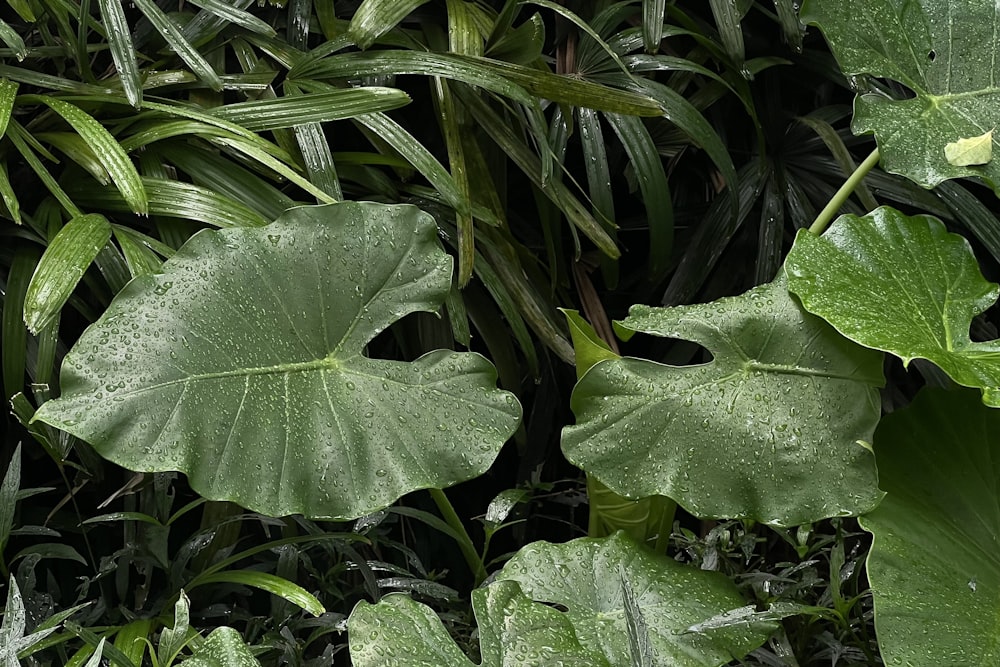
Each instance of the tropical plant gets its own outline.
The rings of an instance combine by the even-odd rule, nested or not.
[[[0,24],[0,35],[21,65],[0,65],[0,193],[13,243],[4,252],[3,384],[20,424],[41,448],[14,448],[0,492],[0,563],[11,574],[0,651],[4,663],[258,665],[260,660],[316,666],[347,657],[328,637],[347,629],[350,658],[357,665],[993,664],[999,574],[991,554],[1000,528],[997,470],[989,451],[994,406],[1000,405],[1000,351],[982,315],[1000,292],[983,278],[969,242],[937,218],[969,230],[991,260],[1000,258],[992,195],[949,179],[980,179],[995,190],[995,8],[984,0],[806,1],[800,20],[820,27],[839,63],[839,73],[804,38],[796,5],[716,1],[581,4],[572,10],[547,0],[496,5],[450,0],[437,15],[422,3],[365,0],[340,19],[331,6],[291,0],[285,8],[202,1],[173,14],[146,0],[127,11],[118,3],[11,2],[16,25]],[[557,542],[532,536],[529,507],[553,488],[540,471],[584,472],[590,524],[587,537]],[[852,130],[876,135],[877,148],[858,164],[845,131],[843,97],[777,111],[804,71],[826,71],[836,98],[845,73],[857,90]],[[514,440],[514,485],[503,481],[482,520],[481,542],[445,488],[475,479],[488,488],[506,441]],[[77,600],[54,613],[58,577],[39,587],[35,569],[43,559],[89,566]],[[67,499],[43,513],[28,500],[54,490],[22,487],[22,456],[48,460]],[[754,30],[780,32],[788,44],[784,58],[752,54]],[[80,550],[54,541],[34,543],[7,559],[4,547],[21,535],[59,537],[80,530]],[[421,525],[453,540],[461,561],[406,533]],[[471,611],[437,572],[465,563]],[[103,504],[121,503],[109,513],[80,509],[87,487],[107,476]],[[577,376],[568,405],[576,422],[561,429],[562,459],[541,444],[569,419],[557,403]],[[857,574],[864,542],[850,529],[852,516],[875,538],[866,562],[870,598]],[[247,601],[255,589],[271,595],[266,619]],[[715,270],[726,253],[749,254],[726,276]],[[393,112],[404,105],[422,109],[434,123]],[[791,553],[790,562],[765,562],[760,552]],[[108,552],[94,541],[113,534],[120,548]],[[636,304],[612,327],[608,315]]]

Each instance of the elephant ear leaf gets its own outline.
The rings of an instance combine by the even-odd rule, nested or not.
[[[291,209],[269,226],[199,232],[155,274],[138,277],[127,285],[63,360],[60,398],[43,404],[34,418],[88,441],[105,457],[133,471],[184,471],[196,491],[209,499],[225,499],[273,516],[300,513],[313,517],[350,518],[369,513],[416,489],[448,486],[484,473],[520,419],[520,405],[512,394],[497,390],[495,368],[479,354],[435,351],[409,363],[365,357],[365,346],[381,331],[408,313],[438,311],[451,286],[452,259],[440,248],[433,219],[415,207],[353,202]]]
[[[847,340],[819,318],[806,313],[789,293],[783,278],[745,293],[706,304],[666,308],[633,306],[627,319],[615,325],[620,334],[642,333],[697,342],[714,355],[708,364],[677,367],[629,357],[605,359],[594,364],[576,385],[570,403],[578,423],[563,430],[562,447],[566,457],[616,493],[631,498],[666,495],[699,517],[742,517],[777,525],[793,526],[831,516],[859,514],[872,508],[879,500],[873,455],[862,443],[869,442],[880,414],[877,388],[882,382],[882,356]]]
[[[981,176],[1000,195],[1000,165],[990,159],[997,138],[989,131],[1000,124],[1000,91],[995,82],[1000,45],[995,33],[997,21],[995,3],[978,0],[838,0],[806,0],[801,9],[801,21],[820,26],[844,73],[863,83],[865,75],[898,82],[913,94],[897,100],[880,93],[860,93],[856,100],[852,129],[858,134],[875,133],[884,168],[929,188],[951,178]]]

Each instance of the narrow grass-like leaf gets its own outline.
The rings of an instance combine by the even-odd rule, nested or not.
[[[214,151],[205,150],[171,142],[156,146],[165,159],[187,174],[195,184],[241,203],[245,206],[256,211],[265,218],[274,219],[287,209],[294,206],[296,202],[270,183],[262,178]]]
[[[32,277],[25,296],[24,320],[29,329],[35,334],[53,321],[98,253],[110,239],[111,231],[108,221],[103,215],[90,214],[71,219],[56,235],[46,249]]]
[[[19,443],[15,448],[11,459],[7,467],[3,480],[0,484],[0,554],[7,543],[12,529],[18,491],[20,486],[21,468],[21,447]]]
[[[390,31],[412,12],[427,2],[427,0],[363,0],[353,15],[347,33],[360,48],[366,49],[372,45],[376,39]]]
[[[223,88],[223,84],[218,74],[199,52],[184,36],[176,24],[151,0],[133,0],[134,3],[161,35],[173,52],[177,54],[200,79],[213,90],[220,92]]]
[[[586,81],[492,59],[454,54],[400,51],[373,51],[364,53],[345,53],[311,63],[297,71],[294,67],[288,75],[292,78],[353,78],[361,76],[414,74],[447,78],[485,89],[526,104],[534,103],[526,92],[556,102],[627,114],[651,116],[660,115],[662,111],[656,102],[636,93],[618,90]]]
[[[133,107],[138,108],[142,99],[142,87],[137,56],[132,40],[131,31],[125,16],[121,0],[98,0],[102,19],[108,34],[108,46],[127,100]]]
[[[782,30],[785,41],[797,52],[801,52],[805,28],[799,19],[797,9],[799,4],[798,0],[774,0],[776,11]]]
[[[830,123],[821,118],[812,116],[804,116],[796,119],[814,130],[826,146],[843,170],[845,179],[856,171],[857,165],[840,136]],[[867,210],[872,210],[878,207],[878,203],[863,180],[855,188],[855,194]]]
[[[222,0],[187,0],[192,4],[228,22],[247,30],[269,36],[274,36],[276,32],[272,26],[250,13]]]
[[[456,219],[458,254],[459,259],[457,276],[458,286],[463,289],[472,277],[475,248],[473,221],[471,210],[471,195],[462,140],[463,129],[460,125],[460,114],[447,82],[441,79],[436,79],[434,88],[438,98],[439,114],[446,145],[451,173],[457,188],[460,198],[461,207],[456,209]]]
[[[383,138],[436,188],[446,202],[455,210],[460,210],[464,202],[461,194],[451,175],[430,151],[400,125],[385,114],[378,113],[358,116],[353,121],[370,129]]]
[[[181,33],[186,40],[193,44],[204,44],[218,34],[229,23],[226,19],[211,11],[203,10],[197,14],[181,28]],[[231,0],[230,4],[234,10],[245,10],[253,4],[253,0]]]
[[[335,200],[344,199],[330,147],[321,125],[317,123],[309,123],[293,127],[293,132],[302,155],[306,173],[312,184]]]
[[[155,273],[163,263],[149,248],[142,244],[137,242],[127,234],[122,232],[120,227],[116,226],[113,231],[115,238],[118,242],[132,277]]]
[[[745,48],[741,25],[742,16],[735,0],[708,0],[723,44],[730,59],[737,64],[741,64],[745,58]]]
[[[35,23],[37,19],[29,0],[7,0],[7,4],[25,21],[29,23]]]
[[[32,98],[47,105],[67,122],[91,148],[101,161],[124,198],[129,204],[132,211],[138,214],[148,213],[148,205],[143,187],[138,172],[128,156],[115,139],[98,121],[78,107],[62,100],[46,96],[40,96]]]
[[[18,88],[18,83],[3,78],[0,82],[0,138],[6,133],[7,128],[12,112]]]
[[[0,41],[3,41],[14,53],[18,61],[22,61],[27,57],[28,53],[27,48],[20,34],[6,22],[0,19]]]
[[[34,138],[56,148],[87,172],[102,185],[110,185],[112,181],[111,177],[101,160],[80,135],[74,132],[53,132],[35,133]]]
[[[215,138],[212,143],[218,145],[230,147],[249,157],[258,163],[267,167],[309,193],[322,203],[336,203],[336,199],[314,185],[286,163],[279,160],[264,151],[259,149],[256,145],[240,138]]]
[[[207,188],[181,182],[144,177],[143,182],[148,196],[150,214],[202,222],[217,227],[262,226],[271,221],[244,204]],[[114,188],[91,188],[73,189],[73,194],[84,206],[106,210],[128,212],[130,208]]]
[[[120,91],[105,87],[89,84],[14,66],[0,64],[0,76],[24,84],[48,90],[56,90],[74,93],[87,94],[109,95],[116,94],[120,95]]]
[[[53,196],[72,218],[83,215],[79,209],[45,167],[28,142],[29,134],[16,121],[11,120],[8,129],[7,136],[32,170]]]
[[[736,183],[736,171],[727,147],[713,127],[691,102],[668,86],[646,79],[639,79],[637,82],[642,91],[661,105],[663,116],[673,123],[700,147],[715,164],[727,185]],[[732,211],[735,215],[738,202],[731,200]]]
[[[3,378],[4,398],[8,398],[23,390],[25,379],[27,333],[23,319],[23,309],[26,292],[40,255],[38,248],[34,244],[20,243],[15,248],[14,255],[8,269],[6,289],[3,302],[2,331]]]
[[[467,94],[460,89],[456,89],[464,105],[472,112],[480,126],[542,191],[549,198],[565,213],[569,221],[593,241],[600,250],[610,257],[615,258],[621,255],[616,243],[565,186],[559,181],[552,181],[544,185],[541,178],[542,170],[537,157],[513,132],[508,123],[504,122],[497,114],[475,95]]]
[[[22,220],[20,212],[20,204],[9,178],[6,162],[0,162],[0,197],[11,217],[16,224],[22,224]]]
[[[650,252],[649,257],[650,279],[655,280],[663,275],[667,268],[672,250],[674,226],[672,202],[668,183],[661,159],[649,133],[638,117],[606,113],[606,118],[622,143],[633,167],[642,193],[649,228]]]
[[[663,29],[666,6],[666,0],[642,0],[642,32],[643,44],[646,52],[652,54],[657,52],[663,36]]]
[[[258,131],[285,128],[312,122],[322,122],[345,119],[364,114],[390,110],[404,106],[410,102],[410,97],[402,91],[393,88],[367,87],[279,98],[275,99],[231,104],[214,111],[215,115],[221,119],[238,124],[249,130]]]
[[[115,635],[114,646],[120,650],[136,665],[142,665],[147,648],[146,640],[150,637],[154,629],[154,619],[141,618],[132,621],[121,627]]]
[[[971,231],[988,250],[995,259],[1000,260],[1000,224],[995,214],[988,209],[983,203],[960,183],[953,181],[943,181],[932,191],[946,204],[957,221]]]

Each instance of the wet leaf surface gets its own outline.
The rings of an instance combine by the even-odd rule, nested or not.
[[[484,473],[520,419],[520,406],[512,394],[497,390],[495,368],[479,354],[434,351],[411,363],[371,359],[362,354],[367,343],[389,325],[412,311],[437,311],[450,288],[452,261],[441,249],[434,220],[414,207],[347,203],[291,209],[270,226],[199,232],[163,266],[162,273],[134,279],[72,349],[62,365],[62,397],[44,404],[35,417],[90,442],[103,456],[136,471],[182,470],[194,488],[206,498],[230,500],[272,516],[300,513],[315,517],[357,517],[386,506],[402,495],[419,488],[448,486]]]
[[[847,341],[822,320],[803,311],[780,279],[743,294],[706,304],[668,308],[634,306],[618,330],[693,341],[706,347],[715,357],[710,363],[679,368],[632,357],[598,362],[579,382],[570,401],[578,423],[563,430],[562,446],[567,458],[617,493],[634,498],[659,494],[671,497],[696,516],[748,518],[772,524],[791,526],[833,516],[854,515],[871,509],[879,499],[873,456],[859,441],[869,442],[880,413],[877,387],[883,383],[880,355]]]

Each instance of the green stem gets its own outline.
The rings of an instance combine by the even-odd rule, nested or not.
[[[477,552],[470,536],[450,501],[441,489],[431,488],[429,491],[445,521],[456,533],[460,538],[458,544],[475,578],[475,586],[479,586],[485,579],[487,575],[483,560]]]
[[[818,235],[824,232],[843,205],[869,172],[878,164],[880,157],[879,149],[876,147],[868,157],[855,170],[830,200],[826,206],[817,217],[808,230],[812,233]]]

